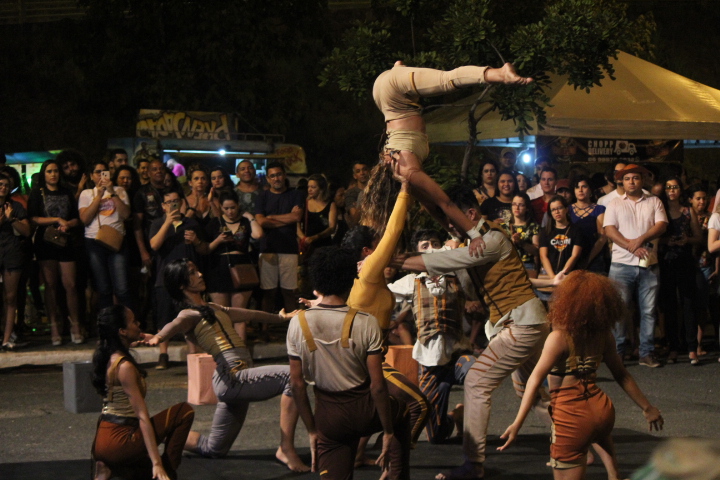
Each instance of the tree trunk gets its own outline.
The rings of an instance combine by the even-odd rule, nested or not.
[[[480,115],[476,117],[476,112],[479,106],[483,103],[483,99],[491,88],[491,86],[487,86],[470,108],[468,115],[468,130],[469,134],[461,169],[461,181],[465,181],[467,178],[470,160],[475,149],[475,145],[478,132],[477,131],[477,123],[491,110],[491,106],[483,111]]]

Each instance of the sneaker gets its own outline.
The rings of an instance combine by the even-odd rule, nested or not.
[[[639,364],[645,366],[652,368],[656,368],[661,367],[661,364],[655,359],[654,355],[650,354],[639,359]]]
[[[155,368],[158,370],[164,370],[169,368],[169,355],[167,354],[159,354],[158,364]]]

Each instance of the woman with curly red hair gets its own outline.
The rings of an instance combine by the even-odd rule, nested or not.
[[[623,315],[624,304],[618,291],[608,278],[588,271],[575,271],[568,275],[565,281],[557,287],[552,297],[548,316],[553,329],[545,343],[541,357],[528,382],[520,409],[515,420],[500,437],[508,441],[497,450],[507,449],[514,441],[532,405],[536,393],[546,376],[550,386],[553,427],[551,450],[551,463],[556,480],[581,479],[585,477],[587,450],[592,443],[607,468],[609,478],[620,478],[611,435],[615,419],[613,403],[596,384],[596,374],[601,362],[605,362],[614,378],[627,394],[642,410],[651,430],[662,430],[663,420],[660,411],[649,402],[623,364],[616,351],[612,328],[615,320]]]

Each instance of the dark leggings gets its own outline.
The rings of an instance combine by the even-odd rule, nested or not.
[[[665,317],[665,334],[670,351],[679,351],[683,345],[681,332],[684,330],[685,343],[689,352],[696,352],[698,344],[697,340],[698,320],[701,314],[700,307],[701,303],[696,290],[696,267],[694,258],[690,255],[681,254],[671,259],[664,259],[661,266],[660,283],[660,301]],[[682,312],[683,322],[681,326],[679,316],[678,292],[682,306]]]

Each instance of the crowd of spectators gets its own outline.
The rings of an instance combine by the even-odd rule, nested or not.
[[[5,206],[0,215],[2,254],[4,335],[2,349],[12,351],[25,345],[25,310],[31,308],[47,315],[53,345],[62,345],[66,330],[76,345],[95,333],[88,314],[118,302],[134,310],[145,329],[160,329],[178,314],[163,284],[162,267],[184,257],[196,263],[206,275],[209,296],[216,304],[267,311],[295,310],[298,296],[309,297],[314,289],[307,278],[306,260],[319,247],[340,243],[345,233],[359,223],[363,191],[368,184],[370,167],[361,163],[353,165],[350,185],[331,184],[323,174],[313,174],[292,189],[281,163],[269,163],[262,185],[250,160],[238,163],[235,186],[225,168],[191,164],[176,175],[159,157],[141,158],[131,165],[124,150],[111,150],[103,161],[86,163],[77,151],[67,150],[43,164],[29,191],[23,191],[19,175],[11,166],[4,166],[0,175],[0,196]],[[627,358],[638,357],[642,365],[659,366],[658,357],[664,356],[667,363],[676,363],[679,353],[688,352],[690,362],[696,365],[704,352],[702,338],[709,322],[717,333],[720,310],[717,282],[720,264],[706,238],[716,239],[720,220],[710,221],[713,208],[707,187],[697,180],[690,185],[680,174],[660,179],[654,169],[617,162],[607,174],[589,175],[580,168],[573,168],[564,179],[547,159],[539,158],[531,175],[517,171],[515,150],[503,149],[498,162],[486,160],[479,165],[478,185],[474,190],[483,218],[499,223],[513,242],[531,279],[581,269],[607,275],[622,287],[623,298],[636,314],[616,325],[617,348]],[[391,336],[397,343],[408,343],[416,329],[411,315],[400,315]],[[476,318],[471,336],[476,351],[484,345],[477,334],[485,307],[479,299],[468,301],[468,316]],[[161,344],[160,367],[168,366],[167,342]],[[258,341],[270,338],[260,326],[250,334]],[[244,324],[234,326],[243,341],[249,336]],[[546,301],[551,294],[540,290],[537,295]],[[34,305],[26,305],[28,286]],[[387,271],[389,282],[398,273]]]

